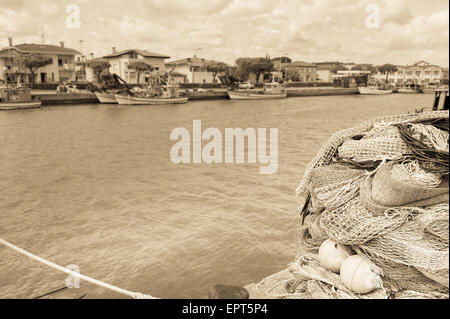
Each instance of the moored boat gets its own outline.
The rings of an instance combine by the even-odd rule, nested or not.
[[[436,90],[440,89],[444,89],[447,88],[448,90],[448,86],[444,85],[439,86],[438,84],[434,83],[428,83],[428,84],[423,87],[422,86],[421,92],[427,94],[435,94]]]
[[[129,93],[125,94],[115,94],[115,99],[118,104],[127,105],[153,105],[176,104],[182,104],[187,103],[189,97],[180,97],[179,86],[177,83],[169,81],[169,83],[163,86],[154,86],[148,85],[145,89],[137,88],[132,89]]]
[[[390,89],[383,89],[375,87],[358,87],[358,90],[360,94],[365,95],[379,95],[392,94],[394,90]]]
[[[279,83],[273,82],[271,83],[266,83],[264,86],[263,91],[258,92],[252,91],[228,91],[228,95],[230,99],[235,100],[250,100],[273,99],[278,99],[287,98],[287,92]]]
[[[31,94],[31,90],[26,87],[21,87],[19,86],[11,88],[11,87],[6,86],[0,88],[0,110],[15,110],[26,109],[39,108],[42,103],[40,100],[32,100]]]
[[[422,93],[427,94],[434,94],[436,90],[436,88],[423,88],[421,89]]]
[[[16,110],[25,109],[40,108],[42,103],[40,102],[42,101],[32,101],[30,102],[0,102],[0,110]]]
[[[115,98],[115,94],[114,93],[100,92],[95,92],[95,94],[100,103],[113,104],[117,104],[117,102]]]
[[[187,103],[188,99],[187,97],[180,97],[176,98],[168,97],[156,97],[152,98],[144,97],[139,97],[128,95],[122,95],[116,94],[115,99],[118,104],[125,105],[152,105],[175,104],[182,104]]]
[[[397,93],[410,94],[415,94],[422,93],[422,91],[419,85],[413,84],[407,84],[397,89]]]
[[[415,94],[422,93],[422,91],[421,90],[417,88],[418,89],[412,88],[399,88],[397,91],[397,93],[410,94]]]
[[[256,93],[245,92],[235,91],[229,91],[228,94],[230,99],[235,100],[247,100],[268,99],[280,99],[285,98],[287,97],[287,93],[275,94],[268,94],[260,93],[262,94]]]

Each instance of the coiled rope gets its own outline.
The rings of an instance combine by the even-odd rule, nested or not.
[[[60,266],[40,257],[26,251],[0,238],[0,243],[14,250],[19,253],[37,261],[46,265],[53,268],[71,275],[75,278],[79,278],[96,285],[108,289],[115,291],[122,294],[127,295],[135,299],[160,299],[155,297],[137,292],[133,292],[125,289],[120,288],[87,276],[81,274],[64,267]]]

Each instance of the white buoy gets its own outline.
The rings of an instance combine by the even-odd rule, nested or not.
[[[366,260],[358,255],[354,255],[349,257],[342,263],[340,271],[340,276],[343,283],[347,288],[356,293],[364,294],[372,291],[376,289],[381,287],[381,280],[378,268],[372,263]]]
[[[329,270],[334,272],[339,273],[342,263],[351,255],[351,251],[349,247],[339,244],[327,238],[322,244],[319,249],[318,258],[321,265]]]

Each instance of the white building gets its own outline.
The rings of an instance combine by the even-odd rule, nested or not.
[[[388,74],[388,81],[395,84],[418,84],[426,86],[429,83],[433,83],[440,84],[442,80],[448,77],[448,71],[444,68],[437,65],[433,65],[425,61],[420,61],[410,66],[406,66],[396,65],[398,71]],[[379,82],[385,81],[386,77],[385,73],[378,72],[371,77]]]
[[[53,83],[63,81],[75,81],[75,56],[81,54],[77,50],[64,47],[64,42],[60,42],[60,45],[26,44],[13,45],[12,38],[9,38],[9,46],[0,51],[0,80],[4,81],[5,73],[11,81],[16,81],[19,79],[24,83],[31,83],[31,74],[29,70],[25,68],[21,68],[13,64],[14,58],[22,54],[35,53],[52,58],[52,63],[46,66],[37,69],[34,73],[34,83]]]
[[[113,47],[113,53],[109,55],[104,56],[103,59],[107,59],[111,66],[109,70],[111,74],[115,73],[116,74],[129,83],[137,83],[138,81],[137,77],[138,71],[128,69],[128,65],[132,62],[138,61],[147,63],[153,67],[155,72],[156,71],[163,73],[165,72],[165,59],[171,58],[168,56],[143,50],[135,49],[122,50],[118,52]],[[139,83],[144,83],[146,78],[151,72],[142,72],[140,75]]]
[[[214,83],[214,78],[213,73],[206,71],[206,63],[214,61],[210,60],[207,60],[203,58],[199,58],[194,55],[194,57],[187,58],[169,62],[165,64],[167,68],[174,72],[185,75],[187,82],[192,83]],[[220,79],[216,75],[216,82],[220,84]]]

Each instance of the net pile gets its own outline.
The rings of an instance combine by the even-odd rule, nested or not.
[[[448,145],[448,111],[436,111],[379,118],[336,133],[328,140],[308,166],[297,191],[300,201],[299,210],[303,216],[300,237],[301,253],[295,262],[290,265],[290,269],[295,278],[278,288],[278,294],[285,297],[318,298],[449,298],[449,226],[448,177]],[[372,262],[379,268],[383,283],[382,287],[367,295],[354,294],[340,283],[339,276],[322,267],[316,259],[319,246],[326,238],[351,247],[355,253]],[[404,134],[403,127],[407,127],[409,136]],[[434,153],[440,157],[438,161],[433,160]]]

